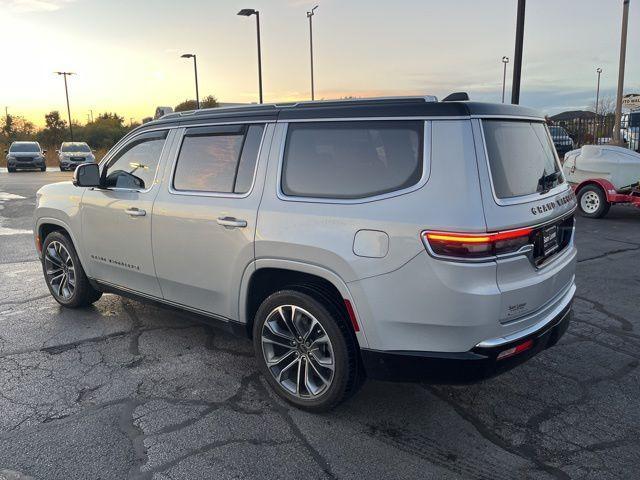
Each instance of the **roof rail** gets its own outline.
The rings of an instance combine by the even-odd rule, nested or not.
[[[240,113],[249,111],[253,112],[261,110],[270,111],[286,108],[305,107],[319,107],[337,105],[352,105],[383,102],[393,102],[397,103],[422,101],[426,103],[438,102],[437,97],[432,95],[426,95],[424,96],[396,96],[335,99],[308,101],[289,102],[262,104],[250,104],[246,105],[208,108],[169,113],[160,118],[164,120],[190,116],[208,115],[218,113],[232,113],[236,112]]]

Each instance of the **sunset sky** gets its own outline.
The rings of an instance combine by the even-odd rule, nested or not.
[[[255,19],[235,15],[240,8],[255,8],[261,11],[264,88],[265,102],[305,99],[310,98],[308,24],[305,13],[315,3],[301,0],[254,0],[232,1],[200,0],[0,0],[0,19],[3,35],[2,72],[0,76],[0,107],[42,125],[44,113],[56,109],[66,116],[63,80],[52,72],[62,69],[78,73],[70,78],[69,89],[73,119],[85,123],[90,108],[95,114],[109,110],[136,120],[152,114],[157,105],[171,105],[195,96],[192,61],[179,58],[183,52],[197,53],[201,97],[212,93],[222,102],[257,102],[257,75]],[[314,29],[316,98],[429,94],[443,96],[453,91],[468,91],[473,100],[500,101],[502,78],[502,55],[513,56],[517,0],[409,0],[381,1],[351,0],[318,0]],[[622,0],[528,0],[527,9],[521,103],[552,114],[563,110],[584,108],[594,102],[597,66],[603,67],[602,96],[614,96],[617,78]],[[640,2],[631,2],[625,93],[640,92]],[[507,73],[508,87],[512,68]]]

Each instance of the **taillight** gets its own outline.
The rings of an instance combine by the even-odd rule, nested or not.
[[[422,231],[422,238],[428,248],[437,256],[465,259],[482,259],[515,252],[527,244],[531,243],[530,236],[533,228],[523,228],[514,230],[482,234],[471,234],[436,231]]]

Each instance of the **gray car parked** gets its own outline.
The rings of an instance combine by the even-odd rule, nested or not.
[[[274,392],[298,407],[314,411],[327,410],[354,393],[365,377],[393,380],[427,380],[435,382],[471,382],[507,370],[556,343],[568,325],[575,286],[576,249],[573,242],[575,198],[563,175],[543,116],[520,106],[468,102],[459,94],[439,102],[432,97],[349,100],[209,109],[165,115],[130,132],[97,164],[80,164],[72,182],[47,185],[38,192],[34,233],[49,291],[60,304],[71,308],[89,305],[107,291],[179,307],[253,339],[257,362]]]
[[[38,142],[28,141],[16,141],[11,144],[9,149],[5,150],[8,172],[14,172],[19,169],[32,169],[36,168],[46,172],[46,160],[45,158],[46,150],[42,150]]]

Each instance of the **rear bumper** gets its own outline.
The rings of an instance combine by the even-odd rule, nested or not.
[[[523,363],[541,351],[555,345],[567,329],[572,314],[571,303],[542,327],[510,342],[491,347],[478,346],[469,351],[449,353],[442,352],[386,351],[362,349],[361,355],[368,378],[390,381],[427,381],[435,383],[448,384],[473,383],[507,371]],[[510,357],[498,360],[497,358],[500,353],[532,339],[533,344],[530,349]]]

